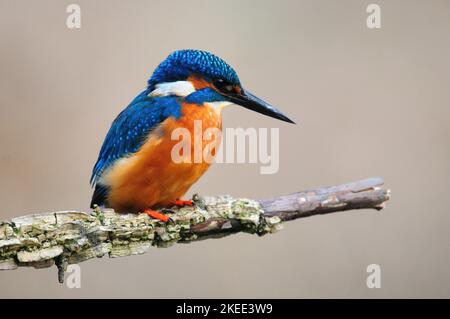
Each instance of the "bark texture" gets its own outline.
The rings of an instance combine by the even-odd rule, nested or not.
[[[111,257],[120,257],[145,253],[151,246],[168,247],[178,242],[188,243],[194,241],[211,238],[217,238],[240,232],[262,235],[280,230],[283,222],[315,215],[364,208],[382,209],[390,196],[390,191],[382,188],[383,180],[378,178],[372,178],[351,183],[328,187],[324,187],[259,201],[228,196],[201,197],[196,194],[193,199],[196,204],[192,207],[172,208],[176,212],[171,215],[173,222],[165,223],[152,219],[145,214],[116,214],[113,210],[97,208],[90,212],[65,211],[36,214],[19,217],[0,223],[0,270],[11,270],[23,267],[45,268],[56,265],[58,269],[58,280],[64,282],[64,272],[69,264],[79,263],[95,257],[101,257],[107,254]]]

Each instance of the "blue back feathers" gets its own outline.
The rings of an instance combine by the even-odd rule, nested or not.
[[[185,80],[191,75],[196,74],[211,79],[216,79],[220,78],[225,80],[234,85],[240,84],[239,78],[233,68],[220,58],[206,51],[194,50],[180,50],[172,53],[158,66],[149,80],[148,83],[149,88],[153,88],[155,84],[165,82],[170,82],[174,81]]]
[[[97,161],[93,169],[90,183],[95,184],[103,172],[112,164],[119,159],[130,154],[137,152],[145,141],[150,131],[170,116],[177,118],[181,115],[181,106],[176,96],[166,97],[148,97],[149,90],[145,90],[132,101],[129,106],[120,113],[114,121],[104,141]]]

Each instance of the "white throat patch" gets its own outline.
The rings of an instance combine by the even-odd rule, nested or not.
[[[220,114],[224,107],[234,104],[232,102],[224,101],[218,101],[216,102],[205,102],[205,106],[206,105],[214,109],[214,111]]]
[[[163,96],[174,95],[178,96],[185,97],[196,91],[194,85],[189,81],[178,81],[174,82],[169,82],[157,84],[156,85],[154,90],[147,95],[149,96]]]

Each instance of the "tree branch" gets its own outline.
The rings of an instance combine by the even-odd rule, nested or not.
[[[58,269],[59,282],[64,282],[64,273],[68,265],[109,254],[109,257],[119,257],[145,253],[151,246],[168,247],[178,242],[188,243],[193,241],[226,236],[238,232],[244,232],[261,235],[274,232],[282,228],[282,222],[310,216],[354,209],[371,208],[381,210],[390,196],[390,190],[382,189],[383,179],[372,178],[352,183],[315,189],[264,200],[236,199],[230,196],[201,197],[194,194],[195,205],[191,207],[174,208],[175,213],[171,217],[174,223],[164,223],[149,217],[145,214],[116,214],[112,210],[96,208],[90,213],[66,211],[28,215],[0,223],[0,270],[10,270],[25,266],[44,268],[56,265]]]

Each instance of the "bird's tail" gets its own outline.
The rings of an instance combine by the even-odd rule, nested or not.
[[[107,204],[107,198],[109,190],[109,187],[104,185],[98,184],[96,184],[95,187],[90,206],[91,206],[92,209],[95,205],[102,206],[106,206]]]

